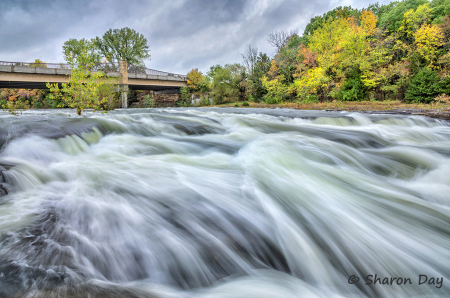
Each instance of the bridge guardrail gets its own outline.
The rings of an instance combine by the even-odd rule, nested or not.
[[[24,62],[16,62],[0,61],[0,65],[12,66],[35,67],[43,68],[62,69],[72,69],[70,65],[66,63],[46,63]],[[162,76],[169,76],[181,78],[186,79],[186,75],[177,74],[165,72],[147,68],[142,66],[128,65],[128,73],[144,74]],[[117,62],[110,63],[97,63],[91,70],[97,71],[110,72],[119,72],[119,66]]]

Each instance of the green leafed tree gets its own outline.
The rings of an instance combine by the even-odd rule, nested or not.
[[[71,66],[72,70],[68,83],[63,83],[61,88],[56,84],[46,83],[52,94],[50,94],[51,99],[59,99],[72,108],[76,109],[78,115],[81,115],[82,111],[87,109],[102,110],[109,110],[114,96],[114,92],[118,84],[118,80],[114,78],[109,78],[99,71],[93,71],[94,62],[91,61],[87,48],[82,48],[76,58],[70,55],[68,61]]]
[[[220,104],[228,102],[236,102],[242,97],[245,92],[245,88],[242,83],[243,83],[245,74],[245,69],[242,65],[238,64],[228,64],[222,67],[218,65],[211,67],[210,71],[207,75],[212,77],[211,88],[211,94],[213,95],[215,104]]]
[[[82,60],[86,60],[92,63],[101,63],[101,55],[98,50],[95,44],[95,40],[93,39],[89,40],[84,38],[79,40],[75,39],[70,39],[64,43],[63,48],[63,53],[65,61],[69,62],[77,60],[79,55],[83,54],[87,56]]]
[[[357,68],[350,73],[342,85],[337,96],[338,99],[345,101],[354,101],[361,100],[365,99],[366,93],[366,88],[361,78],[361,75]]]
[[[447,0],[435,0],[431,1],[430,6],[432,9],[432,15],[433,23],[436,24],[440,24],[446,16],[450,15],[450,2]]]
[[[379,24],[381,28],[386,29],[391,33],[399,30],[403,23],[403,18],[405,13],[410,10],[415,10],[421,5],[429,3],[427,0],[405,0],[403,1],[395,1],[390,4],[393,4],[391,8],[379,16]]]
[[[441,88],[439,85],[439,78],[435,71],[427,67],[424,67],[416,74],[410,82],[407,90],[405,94],[405,99],[410,102],[416,102],[429,103],[433,101],[433,99],[441,93]]]
[[[127,27],[119,29],[110,29],[101,37],[95,37],[95,44],[103,56],[107,58],[108,61],[113,61],[126,60],[128,64],[140,66],[144,66],[144,60],[149,59],[150,58],[148,42],[144,35],[139,33],[132,29]]]
[[[258,56],[258,49],[254,46],[250,45],[247,50],[247,54],[243,55],[245,70],[247,75],[246,80],[247,87],[246,91],[250,100],[255,101],[259,101],[267,92],[263,86],[261,81],[262,77],[266,75],[270,68],[271,59],[268,55],[260,52]]]
[[[301,43],[307,46],[309,42],[309,38],[314,32],[314,31],[321,27],[326,23],[331,21],[337,18],[346,18],[351,16],[358,17],[360,12],[358,9],[355,9],[350,6],[345,6],[343,7],[339,6],[334,9],[329,11],[325,13],[321,16],[314,16],[306,26],[302,37],[301,38]]]

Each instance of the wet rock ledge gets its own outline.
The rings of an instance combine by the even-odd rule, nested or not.
[[[432,118],[450,121],[450,109],[394,109],[390,110],[368,111],[364,111],[365,113],[374,114],[392,114],[411,115],[415,115],[424,116]]]

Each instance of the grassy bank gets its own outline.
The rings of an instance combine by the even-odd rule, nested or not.
[[[279,104],[254,103],[250,102],[248,104],[243,102],[218,105],[214,105],[217,107],[229,107],[252,108],[284,108],[308,110],[348,111],[359,112],[374,112],[400,114],[420,115],[448,120],[450,120],[450,105],[446,103],[437,103],[425,104],[421,103],[413,104],[409,104],[399,101],[360,101],[356,102],[344,101],[335,101],[333,102],[324,102],[320,103],[310,102],[287,102]]]

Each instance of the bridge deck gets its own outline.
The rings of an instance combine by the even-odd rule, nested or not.
[[[16,88],[39,89],[46,89],[46,83],[64,83],[68,81],[68,77],[71,73],[71,69],[67,68],[62,64],[47,64],[35,66],[31,63],[4,62],[0,62],[0,88]],[[173,74],[144,68],[140,67],[130,66],[132,72],[128,72],[128,85],[130,89],[141,90],[164,90],[177,89],[181,87],[187,86],[187,81],[186,76]],[[104,69],[107,76],[120,78],[120,73],[113,67],[111,67],[112,63],[108,63]],[[103,65],[96,65],[96,69],[101,70]]]

